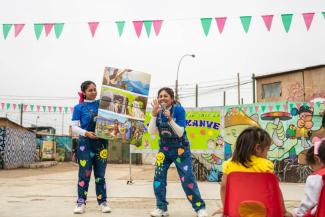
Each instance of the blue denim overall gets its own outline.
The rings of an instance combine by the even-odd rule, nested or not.
[[[162,112],[159,112],[157,119],[157,125],[160,137],[160,148],[156,158],[156,164],[154,181],[153,185],[156,198],[156,207],[162,210],[167,211],[167,207],[168,203],[166,200],[167,172],[172,162],[175,164],[181,181],[182,186],[187,198],[195,211],[205,208],[205,204],[201,197],[196,181],[195,177],[192,170],[192,164],[191,153],[188,138],[187,140],[186,131],[180,139],[166,120],[168,119],[162,115]],[[175,107],[173,105],[172,112],[172,117],[174,118]]]
[[[92,171],[94,169],[95,182],[96,188],[96,192],[98,204],[106,201],[107,196],[106,191],[105,174],[107,162],[107,158],[108,154],[107,151],[108,145],[108,141],[103,139],[91,139],[80,135],[77,150],[77,155],[79,166],[78,194],[78,203],[86,203],[89,183]],[[86,104],[84,104],[89,112],[91,116],[90,121],[85,129],[94,133],[96,124],[95,119],[96,114],[95,114],[90,110],[88,109]]]

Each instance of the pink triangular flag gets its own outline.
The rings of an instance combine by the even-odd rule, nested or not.
[[[158,36],[158,35],[160,32],[163,20],[153,20],[153,25],[156,36]]]
[[[304,20],[307,30],[308,31],[310,27],[315,13],[303,13],[303,16]]]
[[[99,22],[88,22],[89,26],[92,36],[93,38],[95,34],[98,26],[99,24]]]
[[[140,37],[143,25],[143,21],[133,21],[133,23],[136,33],[139,39],[139,37]]]
[[[312,101],[310,102],[309,103],[310,107],[314,107],[314,102]]]
[[[269,111],[272,111],[273,109],[273,105],[269,105],[268,107]]]
[[[25,24],[14,24],[15,36],[16,38],[22,30],[24,28]]]
[[[262,17],[264,21],[265,25],[268,30],[269,31],[270,31],[274,15],[263,15]]]
[[[40,110],[40,107],[42,106],[38,105],[37,106],[37,112],[41,111]]]
[[[3,111],[5,104],[5,103],[1,103],[1,107]]]
[[[51,23],[45,23],[44,25],[46,36],[47,37],[51,31],[53,26],[53,24]]]
[[[247,109],[249,109],[245,106],[246,107],[243,107],[244,112],[247,113]]]
[[[288,109],[288,104],[283,104],[283,108],[286,112]]]
[[[58,107],[60,114],[62,111],[62,107]]]
[[[257,112],[259,110],[259,106],[255,106],[255,111]]]
[[[23,109],[25,111],[27,111],[28,105],[24,104]]]
[[[237,108],[235,107],[233,107],[232,110],[232,112],[235,112],[233,113],[237,112]]]
[[[227,17],[217,17],[215,18],[217,25],[220,35],[223,31],[224,27]]]
[[[72,112],[73,114],[74,108],[75,107],[70,107],[71,114]]]
[[[48,106],[48,111],[51,112],[52,106]]]
[[[297,103],[296,106],[298,110],[300,109],[301,105],[300,103]]]
[[[13,104],[13,107],[15,111],[17,105],[15,104]]]

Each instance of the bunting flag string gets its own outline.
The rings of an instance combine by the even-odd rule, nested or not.
[[[287,14],[281,14],[281,18],[282,24],[286,33],[288,33],[290,30],[294,14],[289,13]],[[239,18],[243,29],[245,33],[249,33],[250,26],[253,16],[240,16]],[[309,31],[314,18],[315,12],[310,12],[308,13],[303,13],[301,14],[303,18],[304,22],[305,27],[306,25],[306,30]],[[202,29],[205,36],[208,36],[211,26],[211,22],[212,18],[200,18],[201,22]],[[260,15],[263,20],[266,28],[269,33],[271,30],[273,19],[275,15],[270,14],[268,15]],[[225,24],[226,20],[230,18],[235,18],[233,17],[215,17],[216,22],[219,33],[222,34]],[[325,12],[321,12],[322,15],[325,20]]]
[[[248,33],[251,27],[252,19],[258,18],[263,20],[265,26],[267,31],[271,32],[273,21],[276,16],[280,18],[285,32],[289,33],[293,19],[301,15],[307,32],[310,30],[316,14],[320,14],[324,21],[325,17],[325,11],[323,12],[312,12],[298,13],[270,14],[255,16],[249,16],[227,17],[228,16],[220,17],[208,17],[200,18],[203,34],[207,37],[211,31],[210,30],[212,26],[212,21],[214,18],[219,34],[223,33],[226,23],[230,18],[239,20],[243,29],[244,33]],[[92,38],[94,38],[98,28],[101,23],[114,22],[117,28],[118,37],[122,37],[126,24],[131,22],[137,37],[140,38],[144,26],[145,31],[148,38],[152,35],[151,32],[154,28],[155,36],[159,36],[163,24],[166,20],[140,20],[130,21],[120,20],[118,21],[105,21],[87,22]],[[49,36],[53,31],[57,40],[60,38],[66,23],[60,22],[55,22],[53,23],[33,23],[34,34],[38,41],[41,37],[44,28],[45,38]],[[12,26],[14,26],[14,33],[12,33],[14,39],[23,34],[21,34],[28,24],[26,23],[3,23],[2,26],[3,37],[5,41],[10,37]],[[181,19],[170,19],[169,22],[180,20]],[[190,18],[187,20],[193,19],[197,19],[195,18]],[[67,24],[73,24],[72,22]]]
[[[73,107],[52,106],[44,105],[26,104],[21,104],[11,103],[1,102],[0,105],[0,110],[6,110],[21,111],[22,108],[24,112],[51,112],[57,113],[55,112],[63,113],[61,112],[68,113],[73,113]]]

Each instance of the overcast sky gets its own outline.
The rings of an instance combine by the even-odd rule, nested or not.
[[[0,23],[25,23],[26,25],[18,37],[14,37],[12,29],[7,39],[0,38],[0,71],[1,75],[0,102],[32,103],[49,105],[72,106],[76,103],[75,97],[83,80],[94,80],[100,88],[104,66],[127,68],[150,73],[152,75],[150,96],[156,95],[157,88],[175,84],[178,61],[185,54],[196,54],[195,58],[187,57],[183,59],[179,72],[180,94],[187,97],[180,101],[186,106],[195,106],[194,87],[197,82],[201,93],[206,92],[200,89],[200,86],[222,86],[236,82],[236,74],[240,73],[242,81],[249,80],[252,73],[263,74],[307,67],[325,63],[325,20],[320,12],[325,11],[325,2],[320,0],[307,1],[303,0],[263,0],[247,0],[243,1],[227,0],[159,0],[153,1],[137,0],[101,1],[91,0],[34,0],[24,1],[14,0],[8,1],[0,0]],[[150,38],[147,38],[144,27],[140,39],[137,38],[131,20],[154,20],[156,19],[164,20],[159,37],[154,36],[153,29]],[[36,40],[32,23],[47,23],[64,21],[65,25],[61,36],[57,41],[53,32],[46,38],[43,30],[40,40]],[[199,106],[214,106],[223,105],[222,90],[216,91],[211,87],[207,87],[208,93],[199,95]],[[200,21],[201,17],[224,17],[228,17],[223,33],[219,34],[214,20],[208,37],[204,36]],[[280,15],[286,13],[294,14],[289,33],[285,33]],[[316,12],[311,28],[307,33],[301,12]],[[242,86],[242,95],[245,103],[252,103],[251,84]],[[243,31],[239,16],[253,16],[248,34]],[[270,32],[267,31],[260,15],[274,14],[273,24]],[[237,104],[236,89],[227,90],[227,104]],[[101,22],[93,39],[91,36],[88,24],[91,20]],[[126,23],[122,37],[118,37],[117,29],[114,22],[125,19]],[[29,122],[33,123],[37,114],[29,117]],[[34,96],[43,96],[44,100],[36,100]],[[53,97],[63,97],[67,100],[52,99]],[[50,115],[50,121],[42,121],[53,123],[54,117]],[[58,126],[61,116],[55,117]],[[0,111],[2,117],[5,112]]]

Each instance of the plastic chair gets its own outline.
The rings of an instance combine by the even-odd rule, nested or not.
[[[226,192],[225,197],[224,212],[224,216],[235,217],[242,217],[240,214],[241,205],[248,201],[251,203],[254,201],[258,204],[262,204],[266,209],[266,217],[278,217],[283,216],[284,210],[281,193],[277,179],[275,175],[271,173],[240,172],[231,172],[227,177]]]

